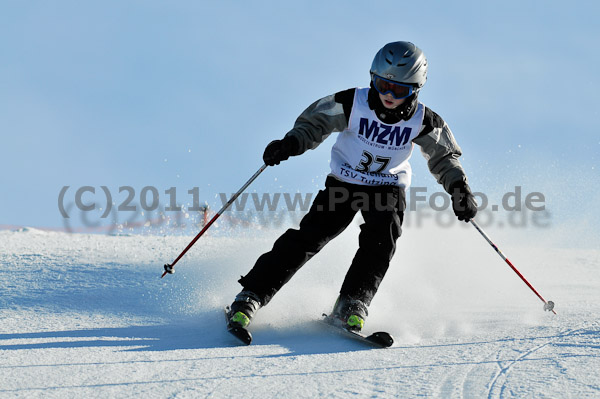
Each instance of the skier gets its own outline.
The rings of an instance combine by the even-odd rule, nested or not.
[[[359,246],[344,280],[332,313],[348,329],[361,331],[368,314],[368,308],[387,270],[400,234],[405,206],[405,190],[410,186],[411,168],[408,161],[415,143],[420,146],[432,174],[451,196],[454,213],[463,222],[475,217],[477,204],[469,187],[465,173],[458,159],[462,153],[448,126],[440,116],[417,100],[427,76],[427,61],[423,52],[412,43],[399,41],[387,44],[375,55],[370,71],[370,88],[353,88],[322,98],[311,105],[298,117],[293,128],[280,140],[275,140],[267,145],[263,157],[265,164],[271,166],[315,148],[334,132],[339,132],[331,153],[331,172],[326,179],[324,190],[319,191],[309,211],[303,218],[298,229],[290,229],[277,239],[271,251],[261,255],[250,272],[239,280],[243,288],[230,307],[228,315],[230,325],[246,328],[259,308],[268,304],[281,287],[312,257],[349,225],[359,209],[364,219],[359,236]]]

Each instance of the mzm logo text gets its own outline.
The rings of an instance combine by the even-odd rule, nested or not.
[[[370,121],[366,118],[360,118],[359,135],[363,136],[367,139],[375,143],[392,146],[397,146],[397,147],[406,145],[410,138],[412,130],[410,127],[405,127],[401,130],[401,126],[392,126],[379,123],[374,120]]]

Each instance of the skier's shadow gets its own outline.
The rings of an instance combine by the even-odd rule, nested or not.
[[[164,324],[63,330],[50,330],[44,331],[0,334],[0,350],[15,350],[69,348],[92,348],[111,347],[118,351],[130,352],[143,351],[171,351],[185,349],[232,349],[231,355],[244,356],[244,345],[226,331],[223,318],[219,311],[206,313]],[[296,326],[280,329],[265,325],[257,325],[253,330],[255,338],[251,347],[269,346],[268,352],[274,353],[265,357],[336,353],[371,349],[368,345],[344,337],[315,322],[307,327]],[[258,353],[254,352],[247,355],[256,357]],[[229,357],[227,351],[224,356]]]
[[[107,347],[119,348],[124,351],[163,351],[183,349],[192,349],[213,348],[221,344],[225,344],[227,340],[215,332],[210,333],[198,323],[177,321],[173,324],[139,325],[135,326],[64,330],[0,334],[0,350],[48,349],[55,348],[74,348]]]

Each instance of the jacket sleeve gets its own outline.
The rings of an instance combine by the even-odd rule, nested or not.
[[[446,192],[451,192],[450,187],[459,181],[467,182],[467,177],[458,158],[462,155],[460,147],[458,146],[450,129],[445,121],[440,116],[426,106],[422,132],[412,141],[420,146],[424,157],[427,161],[428,167],[432,174],[436,179],[444,188]]]
[[[298,145],[297,150],[294,155],[299,155],[310,149],[314,149],[328,137],[332,132],[340,132],[347,128],[349,118],[354,96],[355,89],[350,89],[323,98],[310,105],[296,120],[294,126],[286,135],[286,137],[292,137],[296,139]]]

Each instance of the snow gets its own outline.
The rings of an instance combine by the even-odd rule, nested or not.
[[[600,328],[598,308],[600,250],[535,246],[535,234],[526,234],[528,245],[516,245],[492,227],[487,231],[516,266],[544,297],[556,303],[557,316],[542,310],[543,304],[514,274],[472,227],[446,229],[433,226],[405,229],[388,275],[371,307],[365,330],[388,330],[397,340],[390,349],[374,349],[339,336],[317,322],[320,314],[330,310],[356,246],[358,227],[354,224],[305,266],[256,317],[252,329],[255,341],[251,346],[240,346],[224,329],[222,306],[231,302],[240,287],[235,280],[246,273],[259,255],[270,248],[279,231],[262,231],[255,235],[229,236],[207,235],[178,263],[175,274],[159,279],[163,264],[172,260],[192,237],[120,236],[72,234],[26,229],[0,232],[0,370],[0,397],[109,397],[113,398],[144,397],[344,398],[351,397],[407,398],[416,397],[600,397]]]

